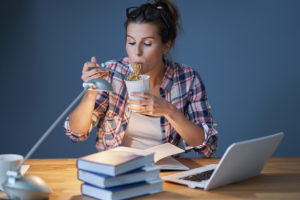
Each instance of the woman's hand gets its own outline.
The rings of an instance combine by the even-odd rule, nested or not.
[[[107,76],[108,76],[109,71],[105,70],[99,69],[99,64],[97,62],[96,57],[92,57],[91,60],[91,62],[86,62],[83,67],[81,79],[85,82],[98,78],[103,78]]]
[[[128,100],[129,106],[130,109],[141,114],[152,116],[156,117],[165,116],[169,113],[172,108],[172,105],[163,98],[152,95],[148,93],[131,93],[131,96],[144,98],[145,99],[134,100],[130,99]]]
[[[158,117],[163,116],[168,120],[174,128],[181,136],[185,142],[192,146],[197,146],[202,144],[205,138],[204,129],[200,126],[197,125],[193,122],[186,118],[186,116],[182,113],[173,105],[164,99],[165,98],[155,96],[147,93],[133,93],[130,95],[137,97],[142,97],[145,99],[137,100],[128,100],[128,103],[130,103],[129,108],[141,114]]]

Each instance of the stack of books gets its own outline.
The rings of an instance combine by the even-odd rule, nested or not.
[[[124,147],[119,147],[109,150],[88,155],[77,159],[78,179],[84,182],[81,186],[81,193],[86,196],[98,199],[105,199],[109,200],[122,199],[126,199],[148,194],[154,194],[163,191],[162,186],[162,180],[159,176],[160,168],[154,164],[154,153],[143,151],[143,153],[139,152],[135,152],[132,148]]]

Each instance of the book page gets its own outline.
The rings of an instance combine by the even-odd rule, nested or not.
[[[151,151],[139,149],[134,148],[130,147],[127,147],[121,146],[119,147],[118,147],[114,149],[111,150],[116,151],[124,151],[133,153],[138,155],[145,156],[151,154],[153,154],[153,152]]]
[[[106,151],[99,152],[85,156],[84,156],[78,159],[84,162],[90,162],[105,165],[117,166],[134,160],[142,158],[143,156],[133,152],[125,151],[117,151],[118,147],[114,149],[110,149]]]
[[[143,150],[130,147],[126,147],[122,146],[111,150],[116,151],[125,151],[137,154],[138,155],[144,156],[149,154],[154,153],[154,161],[155,163],[162,159],[167,157],[170,156],[185,152],[184,150],[170,143],[165,143]]]
[[[158,161],[156,164],[161,170],[189,170],[189,168],[170,156],[165,158],[164,158]]]
[[[154,152],[154,161],[155,163],[163,158],[173,155],[174,155],[185,152],[184,150],[170,143],[165,143],[160,145],[159,145],[146,149],[148,151]]]

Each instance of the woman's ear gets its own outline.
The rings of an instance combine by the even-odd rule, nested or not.
[[[171,45],[171,41],[170,40],[164,44],[163,49],[163,54],[166,54],[170,49]]]

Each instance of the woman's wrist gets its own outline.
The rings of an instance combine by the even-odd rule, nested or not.
[[[171,121],[173,121],[177,112],[178,112],[177,108],[172,104],[168,102],[167,107],[166,105],[165,118],[169,121],[173,120]]]
[[[84,99],[88,101],[92,101],[95,102],[98,92],[99,91],[92,90],[88,90],[90,89],[86,90],[86,92],[84,96]]]

